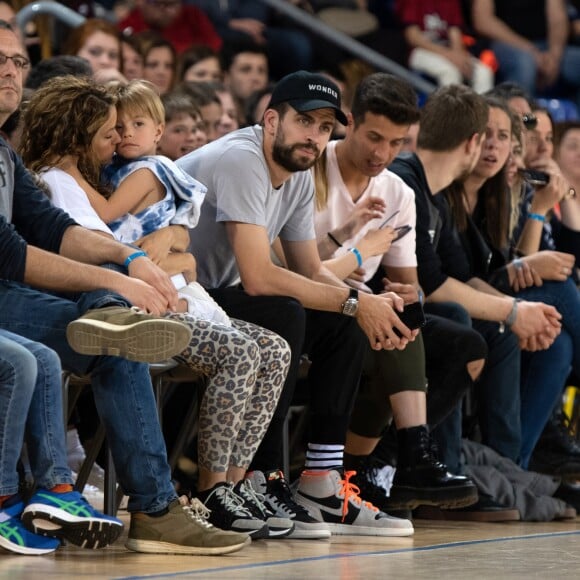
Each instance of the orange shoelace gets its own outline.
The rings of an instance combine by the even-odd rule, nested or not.
[[[356,471],[346,471],[344,475],[344,479],[340,480],[341,488],[339,494],[340,496],[344,497],[342,512],[342,521],[344,522],[348,512],[348,502],[352,499],[355,504],[364,506],[376,512],[380,511],[371,502],[363,501],[360,495],[360,489],[354,484],[350,483],[350,478],[356,474]]]

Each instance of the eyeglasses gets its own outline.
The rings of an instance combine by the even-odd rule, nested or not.
[[[10,58],[16,68],[21,70],[26,68],[30,65],[30,61],[26,58],[18,55],[14,56],[10,56],[0,53],[0,66],[5,65]]]
[[[522,115],[522,121],[524,125],[527,130],[532,130],[536,128],[538,122],[537,118],[534,114],[531,113]]]

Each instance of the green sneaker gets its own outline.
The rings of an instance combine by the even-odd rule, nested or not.
[[[138,309],[114,306],[100,309],[90,310],[78,319],[70,323],[67,328],[67,339],[72,349],[82,354],[91,355],[109,355],[122,357],[134,361],[152,363],[164,361],[184,351],[191,341],[191,330],[178,320],[156,317]]]
[[[184,496],[169,504],[167,513],[161,516],[153,517],[143,513],[135,513],[131,514],[131,520],[126,547],[131,551],[146,553],[166,553],[186,555],[219,555],[234,552],[239,550],[252,541],[247,534],[220,530],[208,522],[209,511],[197,498],[190,501]]]

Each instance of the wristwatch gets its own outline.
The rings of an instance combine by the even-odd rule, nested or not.
[[[341,314],[348,316],[355,317],[357,313],[359,305],[358,296],[358,290],[354,289],[350,289],[348,298],[346,300],[341,306]]]

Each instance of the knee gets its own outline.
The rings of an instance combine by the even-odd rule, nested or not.
[[[7,385],[12,385],[20,391],[28,390],[33,391],[37,379],[38,367],[37,359],[30,351],[21,345],[16,343],[2,343],[2,352],[0,358],[0,383]]]

